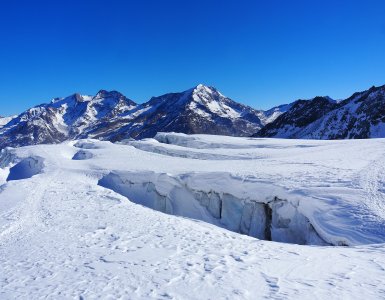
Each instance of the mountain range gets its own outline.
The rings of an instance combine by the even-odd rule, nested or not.
[[[47,104],[42,104],[29,109],[17,116],[0,118],[0,149],[9,146],[16,147],[28,145],[50,143],[59,143],[66,140],[86,138],[94,138],[103,140],[118,141],[129,138],[139,139],[153,137],[158,132],[180,132],[190,134],[208,134],[240,136],[316,139],[337,139],[385,137],[385,86],[373,87],[367,91],[355,93],[347,99],[338,102],[328,97],[318,97],[308,100],[298,100],[292,103],[278,106],[266,111],[255,109],[237,102],[223,95],[215,88],[200,84],[183,92],[167,94],[153,98],[142,104],[138,104],[116,91],[101,90],[94,97],[76,94],[63,98],[56,98]]]
[[[377,138],[385,137],[385,86],[373,87],[366,91],[354,93],[351,97],[338,102],[333,100],[328,97],[316,97],[310,100],[299,100],[292,103],[290,109],[265,126],[252,136],[259,137],[292,138],[303,139],[354,139]]]

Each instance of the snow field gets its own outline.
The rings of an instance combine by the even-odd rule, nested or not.
[[[320,141],[292,141],[201,136],[192,136],[190,141],[178,141],[177,135],[170,134],[170,139],[176,139],[173,145],[151,141],[158,147],[163,147],[164,154],[141,150],[132,145],[114,144],[90,140],[56,145],[41,145],[3,151],[0,163],[4,174],[0,193],[0,299],[59,299],[94,299],[98,298],[153,299],[381,299],[385,293],[385,261],[382,160],[384,140],[330,142]],[[352,247],[310,246],[264,241],[244,234],[261,235],[265,233],[251,218],[264,224],[261,207],[270,201],[272,223],[301,228],[309,221],[319,235],[330,243],[344,242]],[[42,168],[11,181],[4,181],[16,165],[37,157],[42,159]],[[217,146],[218,155],[244,156],[253,155],[253,159],[201,159],[189,156],[189,152],[199,149],[204,153],[216,154],[210,147],[210,141]],[[186,157],[175,157],[172,148],[185,142]],[[89,159],[72,160],[79,149],[93,154]],[[271,235],[288,237],[288,229],[283,233],[272,226]],[[24,162],[23,172],[35,165]],[[219,198],[227,209],[219,210]],[[312,237],[306,237],[314,244]]]

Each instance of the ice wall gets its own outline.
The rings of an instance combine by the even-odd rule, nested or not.
[[[8,181],[26,179],[38,174],[42,172],[44,166],[43,161],[44,163],[44,159],[42,157],[32,156],[33,157],[28,157],[23,159],[19,162],[9,169],[9,174],[6,180]]]
[[[306,217],[298,211],[296,205],[286,200],[273,196],[268,200],[256,197],[251,200],[249,196],[244,198],[218,190],[199,189],[195,186],[188,185],[190,180],[185,180],[186,176],[175,177],[167,174],[141,173],[117,173],[111,172],[99,180],[99,185],[110,189],[126,197],[133,202],[166,213],[201,220],[225,228],[229,230],[261,239],[289,243],[313,245],[329,245],[319,235]]]

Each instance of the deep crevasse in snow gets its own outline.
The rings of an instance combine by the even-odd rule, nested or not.
[[[296,206],[287,201],[274,196],[266,203],[256,199],[242,199],[231,194],[213,190],[205,191],[193,189],[183,182],[183,175],[176,179],[166,174],[157,174],[149,173],[145,174],[129,173],[118,174],[110,173],[99,180],[98,184],[121,194],[136,203],[166,213],[200,220],[223,227],[232,231],[244,234],[261,239],[289,243],[316,245],[329,245],[326,241],[321,238],[307,218],[299,212]],[[235,179],[233,184],[240,184]],[[137,180],[143,177],[143,181]],[[145,181],[153,179],[153,181]]]

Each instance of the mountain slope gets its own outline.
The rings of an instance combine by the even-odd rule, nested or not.
[[[6,125],[13,119],[17,116],[13,116],[5,117],[0,116],[0,129]]]
[[[337,103],[321,97],[318,97],[306,102],[298,101],[285,113],[259,131],[253,136],[264,137],[291,138],[322,139],[348,139],[385,137],[385,86],[373,87],[366,91],[356,93],[347,99]]]
[[[261,111],[261,113],[259,116],[263,125],[265,126],[266,125],[273,122],[274,121],[281,115],[286,112],[293,106],[294,102],[293,103],[285,104],[284,104],[277,106],[265,111]]]
[[[302,138],[323,139],[348,139],[385,137],[385,86],[373,87],[367,91],[356,93],[349,98],[339,103],[338,108],[330,112],[318,120],[302,134]]]
[[[336,107],[337,103],[329,98],[327,97],[315,97],[314,99],[308,100],[298,100],[292,104],[290,108],[284,113],[279,116],[272,122],[268,124],[258,132],[256,136],[260,136],[264,137],[267,136],[271,137],[272,136],[282,138],[290,137],[291,138],[296,138],[300,132],[310,124],[322,116]]]

